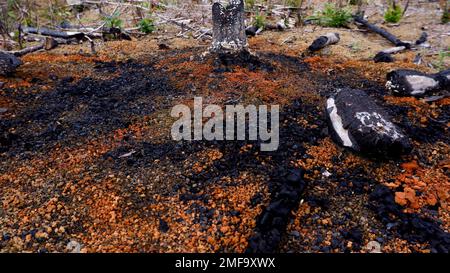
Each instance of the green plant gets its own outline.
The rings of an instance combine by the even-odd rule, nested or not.
[[[153,20],[149,18],[143,18],[138,24],[139,30],[144,33],[149,34],[155,31],[156,29]]]
[[[450,11],[446,10],[443,13],[441,20],[442,23],[445,24],[449,23],[450,21]]]
[[[398,23],[401,19],[403,15],[403,10],[400,6],[393,3],[384,14],[384,19],[386,22],[393,23]]]
[[[104,18],[105,26],[111,28],[122,28],[123,22],[119,17],[121,15],[117,12],[112,15]]]
[[[58,1],[49,1],[49,5],[46,8],[42,13],[42,17],[47,19],[52,23],[50,24],[54,25],[58,24],[67,19],[71,16],[71,12],[67,6],[63,5]]]
[[[350,46],[350,47],[353,52],[357,52],[361,50],[361,44],[358,42],[357,41],[353,42]]]
[[[260,29],[260,28],[264,28],[266,24],[266,16],[263,14],[258,14],[260,13],[256,14],[253,20],[253,21],[252,25],[257,28]]]
[[[314,21],[318,24],[322,26],[333,27],[345,27],[352,19],[351,10],[345,7],[343,8],[338,8],[333,4],[327,3],[322,11],[317,12],[312,16],[308,17],[308,19]]]
[[[438,61],[434,62],[433,65],[435,67],[439,70],[444,70],[445,68],[445,60],[450,57],[450,47],[445,51],[446,50],[441,50],[439,53],[438,57]]]
[[[14,31],[17,23],[28,26],[37,26],[38,16],[37,8],[37,4],[33,1],[29,0],[8,0],[0,4],[0,19],[6,31],[9,32]]]

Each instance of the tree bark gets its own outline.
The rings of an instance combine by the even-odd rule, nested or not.
[[[248,46],[246,34],[244,1],[242,0],[231,0],[225,8],[221,3],[217,2],[214,3],[212,9],[213,31],[213,41],[210,50],[212,53],[223,54],[236,54],[247,50]]]

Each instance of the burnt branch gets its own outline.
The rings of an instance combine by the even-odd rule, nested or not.
[[[354,18],[355,22],[356,22],[362,25],[371,31],[383,37],[396,46],[403,46],[409,49],[411,48],[411,44],[407,42],[404,42],[394,35],[386,30],[382,28],[378,27],[373,24],[370,23],[366,20],[361,17],[357,16]]]

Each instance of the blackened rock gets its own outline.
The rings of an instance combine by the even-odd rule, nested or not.
[[[7,76],[15,72],[15,71],[22,63],[22,62],[19,58],[12,54],[5,52],[0,52],[0,75],[5,76]]]
[[[252,207],[254,207],[259,204],[263,201],[263,197],[261,193],[257,192],[259,193],[257,193],[251,198],[250,202]]]
[[[381,62],[385,62],[389,63],[390,62],[394,62],[395,60],[391,54],[383,52],[380,52],[376,54],[376,55],[373,59],[375,63]]]
[[[351,149],[355,151],[373,155],[382,155],[386,154],[392,156],[410,152],[411,150],[411,145],[409,140],[401,130],[391,122],[391,118],[386,111],[375,103],[364,91],[346,88],[341,90],[336,94],[327,100],[326,111],[331,135],[336,142],[343,146]]]
[[[167,223],[167,222],[162,219],[159,219],[159,230],[164,233],[167,233],[165,232],[169,231],[169,227]]]
[[[446,70],[436,74],[426,74],[419,71],[404,69],[399,69],[391,72],[387,74],[386,88],[394,94],[402,96],[413,96],[420,97],[428,94],[432,92],[438,91],[442,89],[448,89],[450,80],[450,70]]]
[[[439,223],[432,219],[423,217],[415,213],[404,213],[403,208],[395,202],[394,196],[395,196],[394,192],[385,186],[382,185],[378,185],[369,197],[369,208],[375,211],[376,215],[382,222],[386,224],[388,230],[392,232],[396,232],[404,239],[413,242],[421,242],[419,243],[429,242],[430,246],[432,252],[443,253],[448,253],[450,249],[450,234],[444,231],[441,227]]]
[[[347,232],[343,234],[344,236],[344,238],[348,239],[354,242],[354,243],[361,244],[363,240],[363,234],[360,228],[355,227],[353,228],[352,228]]]

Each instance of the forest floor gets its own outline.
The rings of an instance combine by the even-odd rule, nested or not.
[[[384,88],[386,73],[396,68],[409,68],[432,73],[431,67],[412,63],[417,52],[407,51],[397,55],[394,63],[375,63],[369,59],[390,44],[374,35],[348,29],[331,29],[341,35],[341,42],[315,56],[299,57],[316,36],[332,30],[308,26],[282,32],[265,32],[249,40],[250,48],[263,62],[258,66],[233,66],[229,72],[218,69],[212,57],[200,58],[210,43],[193,39],[175,38],[162,41],[169,49],[160,49],[161,40],[157,34],[133,41],[113,41],[97,45],[97,55],[90,55],[88,46],[70,45],[47,52],[39,52],[23,57],[24,64],[12,78],[0,78],[4,85],[0,92],[0,157],[0,252],[68,252],[79,246],[81,252],[243,252],[258,249],[280,252],[370,252],[379,245],[382,252],[441,252],[450,250],[450,207],[449,154],[450,97],[429,104],[420,99],[394,97]],[[401,158],[378,159],[365,157],[337,146],[328,135],[324,107],[326,96],[341,87],[361,88],[387,109],[396,123],[412,139],[414,150]],[[274,152],[260,152],[258,143],[253,141],[179,142],[171,140],[170,131],[174,119],[170,117],[170,108],[180,103],[191,105],[199,95],[205,104],[279,104],[282,108],[280,119],[280,149]],[[430,43],[442,48],[449,44],[448,27],[423,21],[431,32]],[[291,199],[296,202],[288,208],[276,203],[283,195],[283,185],[287,181],[299,186]],[[409,28],[407,23],[388,28],[406,40],[420,37],[421,28]],[[288,209],[287,217],[266,223],[267,211]],[[442,62],[437,53],[423,55],[426,62]],[[267,234],[256,240],[258,233]]]

